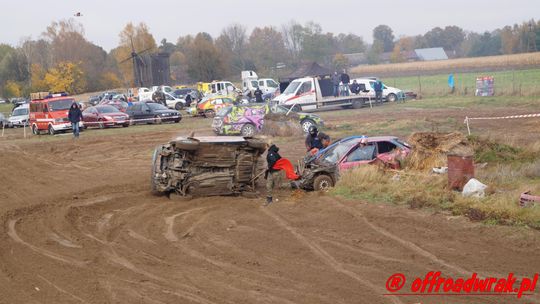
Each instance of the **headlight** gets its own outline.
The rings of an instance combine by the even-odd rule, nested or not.
[[[63,118],[62,118],[57,118],[53,120],[58,123],[65,121],[64,120]]]
[[[110,116],[107,115],[103,116],[106,120],[112,120],[114,119]]]

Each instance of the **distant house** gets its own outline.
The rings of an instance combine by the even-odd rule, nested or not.
[[[420,61],[444,60],[448,60],[448,56],[442,47],[437,47],[439,48],[430,48],[416,49],[413,51],[417,54],[416,55]]]

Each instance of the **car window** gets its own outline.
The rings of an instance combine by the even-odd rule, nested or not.
[[[28,113],[28,108],[17,108],[13,111],[12,116],[14,116],[27,115]]]
[[[251,81],[251,85],[255,88],[258,88],[260,84],[261,85],[262,85],[259,81],[259,84],[256,80],[252,80],[254,81]]]
[[[278,85],[275,81],[271,80],[267,80],[266,82],[268,87],[275,88],[279,87],[278,86]]]
[[[369,83],[372,89],[373,87],[374,89],[375,82],[370,81]]]
[[[264,81],[260,80],[262,81],[259,81],[259,86],[264,86]]]
[[[224,117],[230,113],[233,108],[232,106],[227,106],[229,107],[223,107],[217,111],[216,116],[220,117]]]
[[[287,87],[283,93],[284,94],[294,94],[299,86],[301,85],[300,81],[292,81]]]
[[[303,93],[307,93],[311,91],[311,87],[312,87],[311,81],[306,81],[308,82],[304,82],[301,87],[298,93],[303,94]]]
[[[367,161],[373,160],[375,157],[375,145],[371,144],[363,147],[359,146],[347,156],[347,158],[346,162]]]
[[[131,107],[131,111],[140,111],[141,109],[141,104],[135,104]]]
[[[68,110],[70,108],[74,101],[73,99],[61,99],[63,100],[50,101],[49,104],[49,110],[52,111]]]
[[[221,99],[217,98],[219,99],[214,99],[212,102],[212,104],[216,105],[220,105],[223,104],[223,103],[222,99]]]
[[[398,147],[393,143],[388,141],[382,141],[377,143],[378,147],[378,152],[381,153],[387,153],[392,151]]]
[[[353,146],[358,142],[352,140],[336,144],[323,153],[322,157],[321,155],[321,160],[329,163],[334,164],[342,158],[350,149]]]
[[[102,106],[98,108],[95,109],[100,113],[116,113],[120,111],[116,108],[112,106]]]
[[[170,95],[166,95],[166,99],[169,100],[174,100],[174,98]]]

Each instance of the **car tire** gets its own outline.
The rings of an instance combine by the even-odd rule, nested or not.
[[[322,174],[315,177],[313,185],[314,190],[317,191],[328,192],[330,188],[334,186],[333,179],[329,176],[325,174]]]
[[[191,139],[187,138],[189,139],[184,139],[178,140],[174,142],[176,148],[183,150],[190,151],[194,151],[198,149],[199,147],[199,142],[193,139]]]
[[[151,178],[150,183],[151,181],[151,190],[152,194],[157,195],[162,195],[162,194],[158,189],[158,184],[155,177],[157,170],[158,164],[157,159],[160,151],[160,147],[157,147],[154,151],[152,158],[152,163]]]
[[[364,103],[364,101],[362,100],[352,100],[352,108],[354,109],[358,109],[362,108],[362,107]]]
[[[124,127],[129,127],[130,124],[129,123],[125,123],[121,126]]]
[[[255,135],[256,131],[255,125],[248,123],[243,126],[242,125],[241,131],[241,135],[244,137],[252,137]]]
[[[178,101],[175,105],[175,110],[179,111],[183,109],[184,106],[183,103],[179,102]]]
[[[214,118],[215,116],[215,111],[210,109],[211,110],[207,110],[204,112],[204,116],[207,118]]]
[[[162,120],[160,116],[156,115],[154,117],[153,123],[156,124],[161,124],[162,122]]]
[[[308,133],[311,126],[316,126],[316,124],[313,120],[309,119],[305,119],[301,121],[301,126],[304,133]]]
[[[52,126],[53,125],[49,125],[48,130],[48,134],[51,135],[55,135],[56,133],[56,132]]]
[[[389,102],[394,102],[398,99],[397,98],[396,94],[390,93],[392,94],[388,94],[386,100]]]

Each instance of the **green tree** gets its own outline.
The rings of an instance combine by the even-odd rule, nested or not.
[[[208,37],[208,33],[200,33],[195,36],[192,44],[188,48],[187,56],[188,68],[187,72],[194,81],[210,81],[219,79],[223,77],[225,72],[225,68],[219,51]]]
[[[252,32],[249,38],[249,48],[250,56],[258,69],[267,72],[271,70],[285,56],[286,52],[283,39],[282,34],[272,27],[266,27],[262,28],[255,28]]]
[[[378,64],[380,61],[380,56],[383,52],[383,45],[381,41],[374,41],[373,45],[370,48],[367,54],[367,59],[369,64]]]

